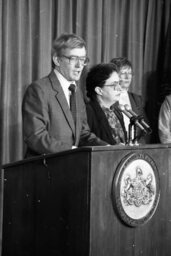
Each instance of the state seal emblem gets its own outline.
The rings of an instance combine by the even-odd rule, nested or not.
[[[114,208],[117,212],[122,221],[130,226],[134,227],[146,223],[153,215],[157,207],[159,201],[160,195],[159,176],[156,164],[151,157],[146,154],[131,153],[124,158],[118,166],[114,175],[112,187],[112,199]]]

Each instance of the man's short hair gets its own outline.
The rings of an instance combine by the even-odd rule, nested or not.
[[[59,56],[59,57],[63,54],[63,50],[68,49],[83,48],[84,46],[86,50],[86,44],[84,40],[80,37],[75,34],[71,34],[65,33],[63,34],[61,34],[61,36],[54,40],[52,46],[52,56]]]

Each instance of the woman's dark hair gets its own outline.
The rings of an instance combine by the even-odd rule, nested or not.
[[[120,72],[120,70],[123,66],[124,67],[128,67],[132,69],[132,64],[131,63],[127,58],[123,57],[116,57],[118,58],[114,58],[109,62],[115,64],[117,67]]]
[[[86,86],[87,94],[88,98],[92,99],[96,97],[95,87],[103,87],[105,82],[110,76],[113,72],[118,72],[116,65],[115,65],[112,63],[101,63],[92,67],[89,71],[86,78]]]

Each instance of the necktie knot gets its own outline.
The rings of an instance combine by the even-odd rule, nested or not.
[[[76,88],[75,84],[70,84],[69,89],[72,93],[74,93]]]

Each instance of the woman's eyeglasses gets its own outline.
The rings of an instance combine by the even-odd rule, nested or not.
[[[134,75],[133,72],[120,72],[119,75],[122,76],[133,76]]]
[[[116,82],[113,82],[115,83],[108,85],[110,84],[106,85],[103,85],[109,87],[114,87],[112,88],[116,91],[121,91],[122,90],[120,85],[119,82],[120,81]]]

